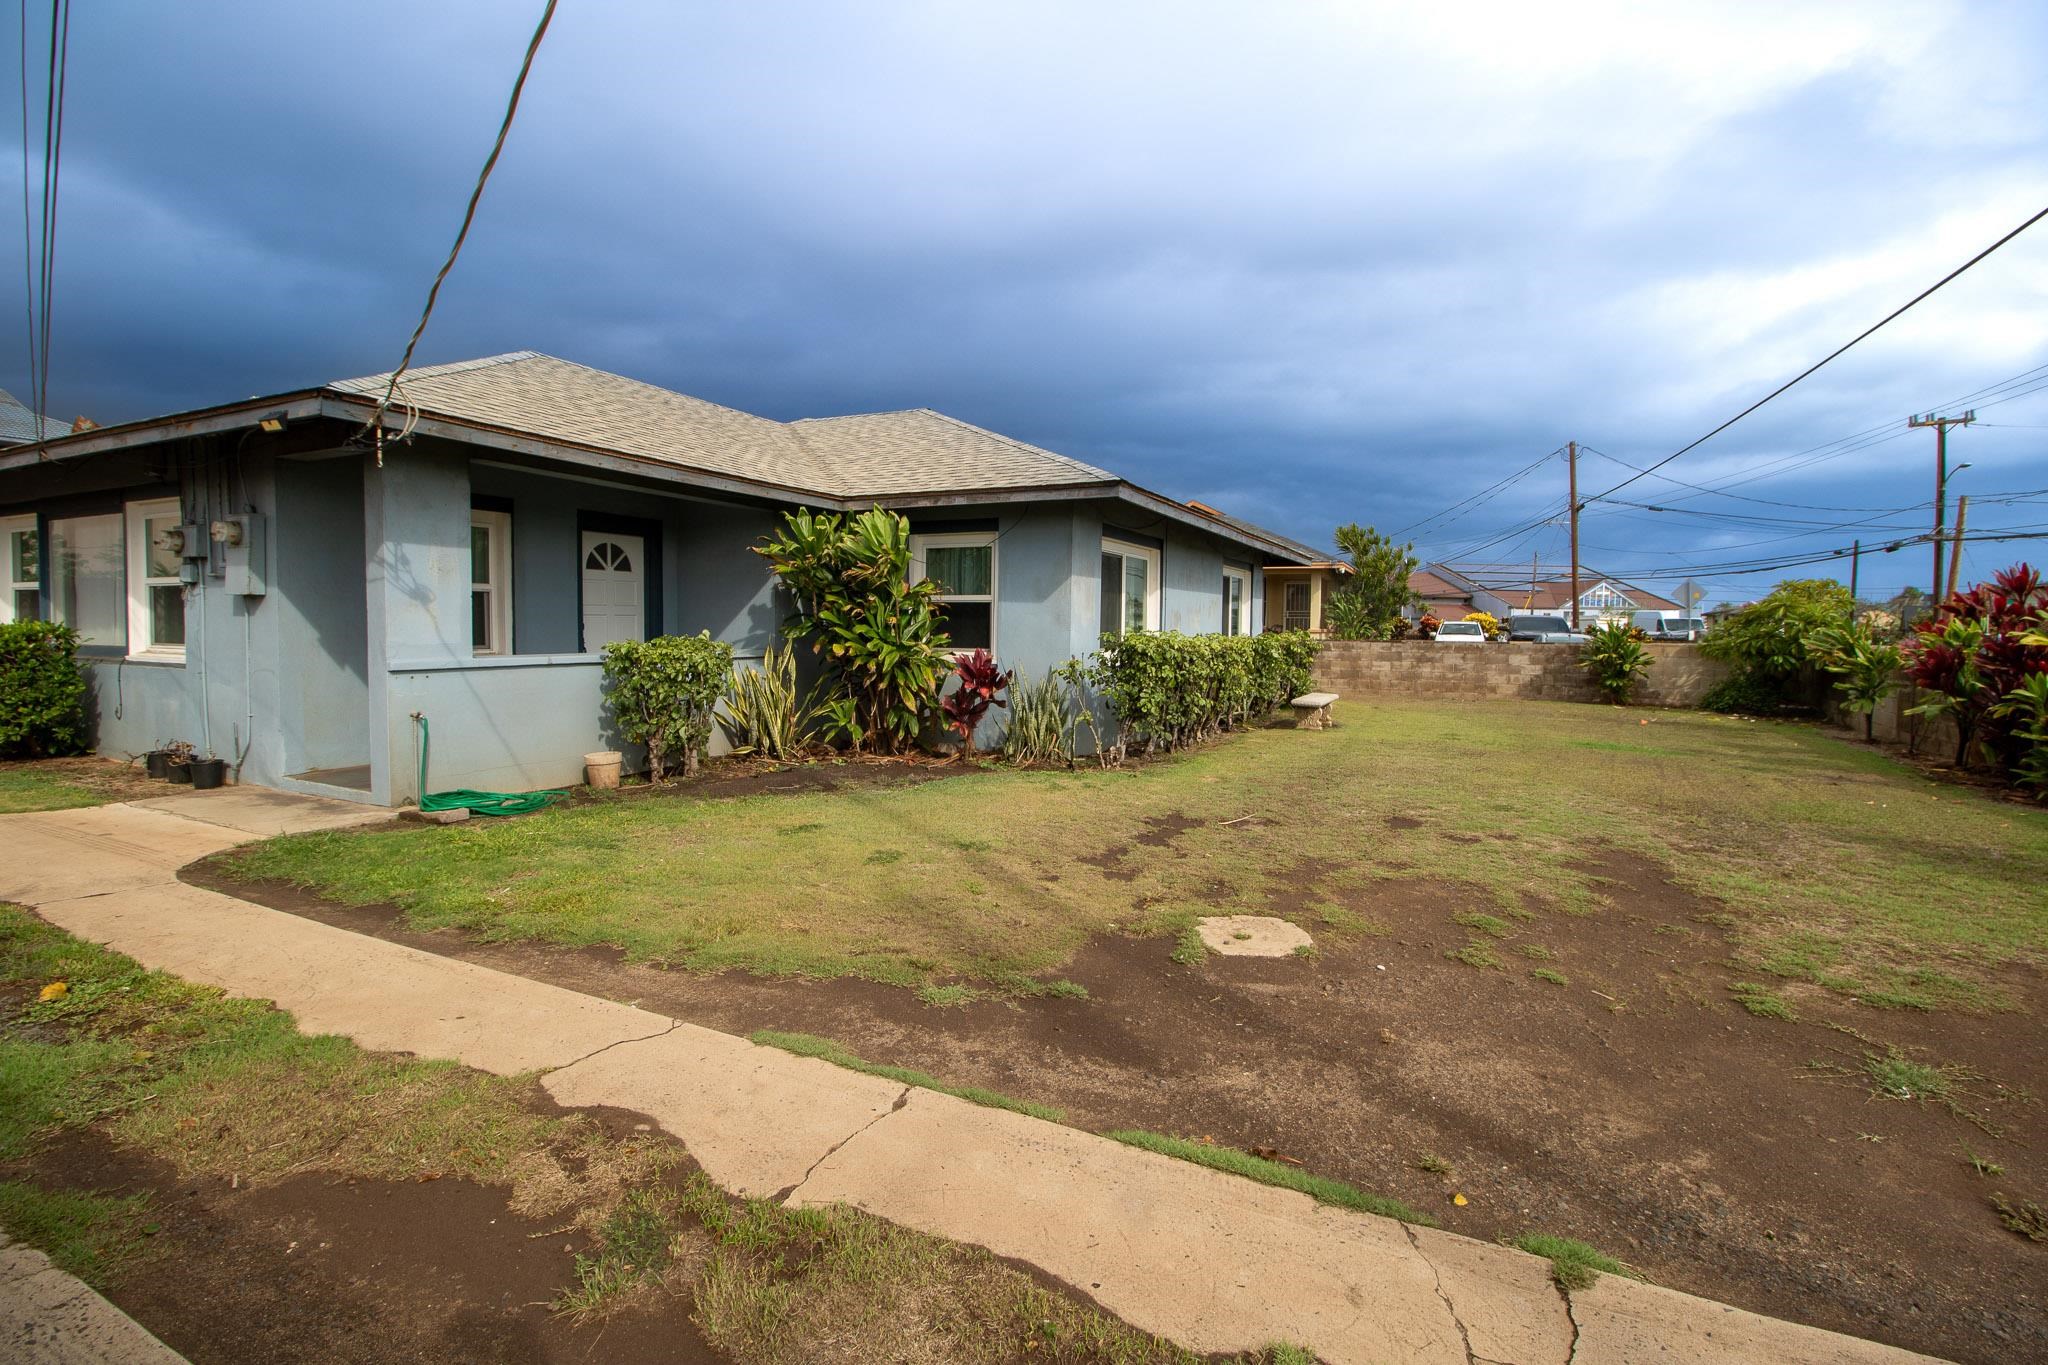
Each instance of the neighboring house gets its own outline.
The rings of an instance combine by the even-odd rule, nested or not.
[[[392,804],[415,796],[418,747],[431,725],[428,788],[527,789],[578,781],[584,752],[617,746],[602,717],[600,646],[609,641],[704,630],[758,661],[790,608],[754,547],[794,507],[855,512],[879,503],[911,520],[916,571],[943,579],[949,632],[959,647],[985,646],[1028,679],[1128,628],[1247,632],[1264,628],[1267,570],[1302,566],[1317,553],[1248,523],[1162,497],[1102,470],[924,409],[780,423],[558,359],[525,352],[409,371],[387,428],[410,423],[411,441],[385,440],[380,468],[364,433],[387,377],[375,376],[56,437],[38,450],[0,451],[0,540],[7,548],[0,616],[46,614],[81,630],[94,685],[99,743],[106,752],[139,752],[176,737],[227,758],[244,781]]]
[[[1634,610],[1681,610],[1678,603],[1659,594],[1616,579],[1604,577],[1582,566],[1579,576],[1578,624],[1585,628],[1613,621],[1627,621]],[[1529,590],[1502,590],[1512,604],[1512,612],[1550,612],[1571,617],[1572,599],[1569,575],[1536,581]]]
[[[1510,610],[1510,603],[1500,592],[1488,588],[1463,572],[1447,564],[1430,563],[1410,575],[1409,587],[1421,600],[1421,604],[1405,613],[1415,620],[1427,612],[1443,620],[1460,619],[1476,611],[1485,611],[1504,621]]]
[[[33,410],[4,390],[0,390],[0,449],[34,443],[41,438],[52,438],[64,434],[68,429],[45,418],[39,419]]]

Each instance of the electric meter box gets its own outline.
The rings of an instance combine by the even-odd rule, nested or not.
[[[229,593],[246,596],[262,596],[267,592],[266,555],[266,519],[260,514],[248,513],[215,520],[211,526],[211,538],[223,548],[223,586]]]

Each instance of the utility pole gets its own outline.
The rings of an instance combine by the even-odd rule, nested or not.
[[[1932,413],[1909,417],[1909,428],[1933,427],[1937,432],[1936,469],[1933,532],[1933,576],[1932,589],[1935,606],[1945,599],[1942,592],[1943,577],[1942,545],[1946,512],[1945,491],[1947,474],[1946,439],[1950,426],[1967,426],[1975,421],[1974,409],[1955,417],[1938,416]]]
[[[1954,532],[1950,539],[1950,552],[1944,600],[1956,592],[1960,557],[1964,533],[1968,501],[1968,495],[1963,495],[1959,498]]]
[[[1851,595],[1851,617],[1854,618],[1857,609],[1860,572],[1860,538],[1852,544],[1852,561],[1850,591]]]
[[[1575,632],[1580,629],[1579,542],[1579,519],[1580,505],[1576,495],[1576,465],[1577,443],[1573,440],[1568,442],[1568,501],[1570,512],[1570,563],[1571,629]]]

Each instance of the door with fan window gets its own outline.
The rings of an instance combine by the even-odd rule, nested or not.
[[[581,565],[583,650],[587,653],[599,653],[606,644],[618,641],[639,641],[646,638],[645,543],[642,537],[611,532],[584,531],[581,538],[582,554]]]

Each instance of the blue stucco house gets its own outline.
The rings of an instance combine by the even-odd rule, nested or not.
[[[416,798],[417,717],[431,722],[430,787],[518,790],[580,781],[582,754],[609,746],[600,693],[600,646],[612,640],[705,630],[757,661],[789,610],[755,546],[788,509],[897,509],[912,522],[918,570],[946,584],[949,631],[961,646],[984,645],[1026,678],[1093,649],[1104,631],[1254,632],[1263,628],[1263,570],[1325,556],[1210,508],[1177,502],[1091,466],[924,409],[780,422],[527,351],[408,371],[384,441],[380,466],[365,431],[389,376],[352,380],[0,449],[0,620],[34,614],[71,623],[86,637],[100,749],[135,754],[177,737],[227,759],[241,781],[390,805]]]

